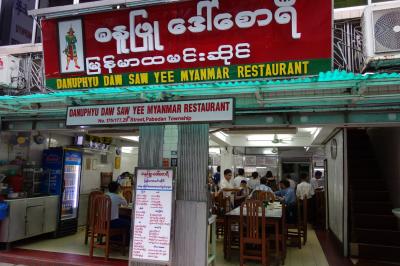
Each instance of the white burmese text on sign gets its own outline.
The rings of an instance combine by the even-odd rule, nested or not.
[[[132,259],[139,261],[145,261],[170,262],[170,246],[171,224],[172,210],[173,170],[138,170],[137,173],[136,199],[135,203],[133,235],[132,240]]]

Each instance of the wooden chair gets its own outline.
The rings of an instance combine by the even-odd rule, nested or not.
[[[265,191],[255,190],[252,195],[252,199],[260,201],[266,201],[267,199],[267,192]]]
[[[231,204],[230,199],[229,197],[225,197],[221,191],[215,198],[215,208],[213,213],[217,215],[216,224],[216,230],[217,240],[219,236],[224,236],[225,219],[224,217],[227,212],[231,211]]]
[[[126,200],[128,204],[132,203],[132,190],[124,190],[123,192],[123,196]]]
[[[268,200],[270,202],[274,202],[276,198],[274,193],[272,192],[266,192],[266,200]]]
[[[298,212],[300,213],[298,216],[298,218],[300,222],[301,234],[303,238],[303,245],[305,245],[307,241],[307,237],[308,233],[307,231],[308,223],[308,201],[309,200],[305,199],[298,202]]]
[[[109,256],[110,242],[110,238],[114,236],[122,236],[122,254],[125,255],[126,242],[128,233],[128,228],[110,228],[111,220],[111,199],[105,195],[95,197],[94,202],[94,213],[92,222],[92,226],[93,230],[91,235],[90,250],[90,257],[93,258],[93,248],[101,248],[105,250],[105,256],[107,261]],[[105,242],[102,241],[103,237],[105,238]]]
[[[266,224],[265,209],[262,201],[254,200],[247,200],[241,205],[240,210],[240,265],[243,266],[246,260],[254,260],[261,261],[261,265],[265,266],[269,265],[268,258],[268,245],[266,233]],[[260,247],[255,250],[249,249],[249,245],[255,245]],[[261,217],[258,215],[261,209]]]
[[[286,207],[285,203],[282,203],[282,215],[281,222],[278,227],[274,222],[275,227],[271,225],[273,224],[267,220],[267,228],[268,236],[267,234],[268,247],[271,251],[271,244],[274,246],[275,250],[279,255],[281,260],[281,264],[283,265],[285,264],[286,252],[286,242],[287,238],[286,236],[287,232],[286,225]],[[277,252],[276,248],[280,250]]]
[[[92,230],[91,226],[92,226],[93,217],[94,211],[93,213],[94,205],[94,201],[95,197],[102,195],[104,194],[100,191],[92,191],[89,195],[87,212],[87,216],[85,234],[85,242],[84,240],[85,245],[88,244],[88,239],[91,234]]]
[[[262,191],[256,190],[253,192],[252,199],[263,201],[275,202],[275,194],[271,192],[267,191]]]
[[[288,239],[296,239],[298,246],[299,249],[301,249],[302,243],[302,237],[303,239],[303,245],[305,245],[307,241],[307,199],[302,200],[298,199],[297,199],[295,212],[296,210],[296,222],[287,223],[287,235]]]
[[[105,189],[108,189],[108,184],[112,181],[113,177],[113,173],[111,172],[101,172],[100,175],[100,187],[103,192],[107,190]]]

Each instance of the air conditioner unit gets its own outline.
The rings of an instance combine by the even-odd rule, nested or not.
[[[3,55],[5,56],[0,55],[0,86],[10,88],[17,88],[18,84],[18,80],[20,63],[20,59],[9,55]]]
[[[392,3],[378,4],[367,7],[364,11],[362,19],[364,54],[366,58],[365,63],[364,70],[388,68],[389,67],[400,66],[400,1],[396,1]]]

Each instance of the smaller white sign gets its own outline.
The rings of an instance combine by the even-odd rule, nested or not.
[[[132,260],[142,262],[165,263],[170,263],[171,222],[172,216],[173,171],[169,169],[148,170],[140,169],[137,172],[136,197],[134,215],[134,224],[132,242]]]
[[[141,124],[184,123],[203,122],[226,121],[233,121],[234,100],[231,97],[226,99],[195,100],[189,101],[149,103],[121,104],[108,105],[80,106],[68,107],[67,114],[67,126],[111,125],[132,124]]]

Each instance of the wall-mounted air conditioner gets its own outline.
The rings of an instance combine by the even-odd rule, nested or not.
[[[18,84],[18,80],[20,63],[20,59],[9,55],[3,55],[5,56],[0,55],[0,86],[10,88],[17,88]]]
[[[394,1],[396,2],[379,5],[368,6],[364,11],[362,19],[364,54],[366,58],[365,63],[364,70],[372,70],[387,68],[396,66],[400,66],[400,1]]]

